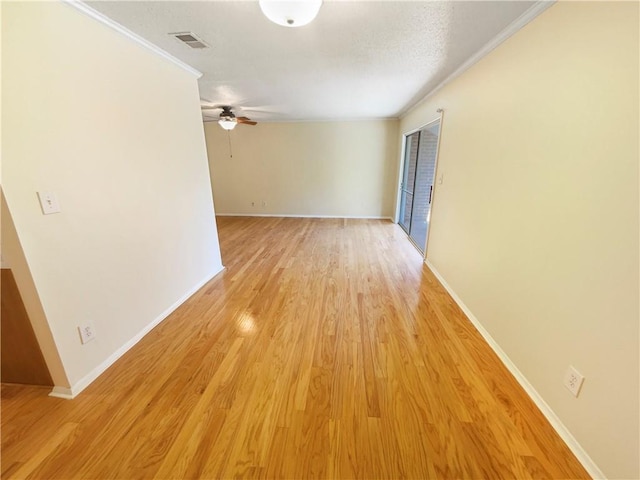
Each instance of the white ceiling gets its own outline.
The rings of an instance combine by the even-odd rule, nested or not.
[[[234,106],[236,113],[257,120],[319,120],[380,118],[397,117],[423,97],[537,2],[531,1],[325,1],[316,19],[309,25],[297,28],[285,28],[272,23],[262,14],[257,1],[153,1],[86,1],[88,5],[203,73],[199,81],[200,95],[204,104]],[[193,32],[211,47],[203,50],[192,49],[167,34],[186,31]]]

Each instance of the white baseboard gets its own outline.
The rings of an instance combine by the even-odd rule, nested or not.
[[[54,397],[66,399],[73,399],[75,395],[73,393],[71,388],[63,387],[59,387],[57,386],[53,388],[53,389],[49,394],[49,396]]]
[[[604,474],[555,413],[494,339],[432,264],[426,259],[426,264],[488,344],[530,397],[562,439],[567,445],[592,478],[597,479],[607,479]]]
[[[67,399],[73,399],[137,343],[148,333],[213,278],[225,269],[223,265],[219,270],[208,275],[198,283],[173,304],[164,311],[146,326],[131,339],[123,345],[98,366],[85,376],[69,388],[55,386],[48,396]]]
[[[392,217],[388,216],[362,216],[340,215],[315,215],[293,214],[277,214],[231,213],[220,213],[216,212],[216,216],[227,217],[270,217],[293,218],[312,218],[335,219],[362,219],[385,220],[393,221]]]

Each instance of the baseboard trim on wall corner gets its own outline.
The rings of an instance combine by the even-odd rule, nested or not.
[[[514,377],[533,401],[554,429],[593,479],[607,479],[604,474],[548,404],[489,333],[429,260],[425,260],[426,264],[452,298]]]
[[[222,264],[218,270],[208,275],[188,291],[141,330],[137,334],[118,349],[99,365],[77,382],[69,388],[55,386],[48,396],[67,399],[73,399],[95,380],[129,350],[153,329],[211,280],[226,269]]]
[[[55,386],[49,394],[50,397],[53,397],[67,399],[73,399],[74,395],[71,388],[65,387],[61,387]]]

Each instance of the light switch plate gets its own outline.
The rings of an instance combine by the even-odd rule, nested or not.
[[[43,214],[46,215],[60,212],[59,204],[56,196],[54,192],[48,191],[44,191],[42,192],[37,192]]]

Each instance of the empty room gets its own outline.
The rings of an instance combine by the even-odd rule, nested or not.
[[[1,478],[6,479],[528,479],[640,479],[640,1],[234,1],[51,1],[0,1],[1,43]]]

